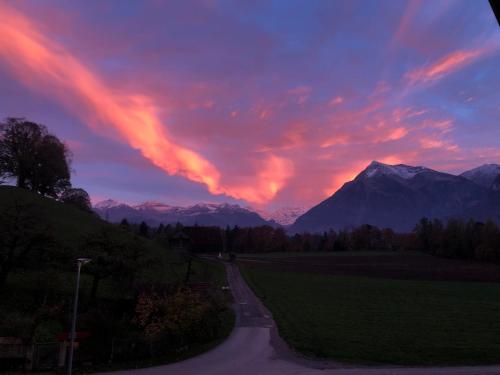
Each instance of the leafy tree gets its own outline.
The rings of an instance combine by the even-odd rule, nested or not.
[[[128,282],[129,286],[133,283],[135,276],[148,262],[146,255],[147,249],[142,241],[136,236],[126,241],[120,235],[116,228],[107,225],[100,230],[87,236],[81,248],[81,253],[93,260],[85,266],[84,270],[93,276],[90,298],[91,302],[96,299],[101,281],[112,277],[116,280]]]
[[[119,225],[120,227],[121,228],[128,231],[129,229],[130,231],[130,225],[127,219],[125,218],[123,218],[120,223]]]
[[[64,191],[61,195],[60,200],[65,203],[73,205],[85,211],[90,212],[92,211],[92,208],[89,195],[84,189],[78,188],[69,188]]]
[[[66,145],[53,135],[48,132],[45,126],[19,118],[9,118],[4,122],[0,124],[0,178],[16,178],[16,186],[26,188],[47,196],[55,197],[70,186],[70,153]]]
[[[485,224],[481,226],[480,235],[481,236],[480,241],[475,250],[475,257],[479,260],[491,261],[496,262],[500,261],[500,250],[499,246],[500,240],[500,230],[493,221],[489,220]]]
[[[132,285],[135,280],[137,273],[146,267],[151,266],[151,259],[147,255],[148,249],[143,240],[135,234],[131,239],[123,243],[122,264],[122,273],[117,275]]]
[[[43,219],[38,210],[34,205],[21,202],[15,200],[3,209],[0,218],[0,291],[4,287],[8,276],[14,269],[34,263],[45,258],[51,250],[55,248],[56,244],[49,228],[43,224]]]
[[[139,226],[139,235],[143,236],[144,237],[149,237],[149,226],[143,221],[142,221]]]
[[[101,281],[115,275],[122,274],[126,268],[125,261],[125,252],[126,246],[117,236],[114,228],[110,226],[106,226],[97,232],[87,236],[81,248],[81,253],[93,260],[89,264],[85,266],[85,271],[91,274],[93,278],[90,296],[92,302],[97,296],[99,286]]]
[[[161,235],[163,234],[165,230],[165,226],[162,224],[164,223],[160,223],[160,224],[157,229],[155,235]]]
[[[46,134],[43,138],[37,150],[36,157],[36,164],[30,180],[30,189],[44,196],[56,197],[71,186],[70,182],[69,151],[65,144],[56,137],[50,134]]]
[[[210,304],[203,300],[199,294],[193,292],[186,288],[178,288],[172,295],[162,295],[155,293],[144,293],[139,296],[136,306],[136,315],[134,321],[143,330],[145,337],[151,340],[157,339],[164,335],[170,335],[180,337],[187,336],[186,334],[195,329],[202,320],[204,316],[210,309]]]

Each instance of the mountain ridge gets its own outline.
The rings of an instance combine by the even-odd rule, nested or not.
[[[310,231],[317,232],[332,228],[339,229],[366,224],[392,228],[398,231],[410,231],[421,217],[437,218],[445,220],[454,217],[498,220],[500,216],[500,164],[485,164],[456,175],[438,171],[422,166],[412,166],[404,164],[389,165],[378,161],[373,161],[352,180],[348,181],[334,194],[308,210],[301,207],[284,207],[271,212],[237,204],[223,203],[199,203],[185,207],[169,205],[158,201],[147,201],[139,204],[131,205],[109,199],[94,204],[94,209],[101,217],[113,222],[119,222],[124,218],[135,223],[144,221],[151,225],[182,223],[186,225],[247,226],[280,225],[292,232]]]
[[[249,209],[240,206],[236,204],[223,203],[219,204],[211,203],[199,203],[185,207],[181,206],[174,206],[155,201],[148,201],[134,205],[125,204],[111,199],[108,199],[97,203],[93,207],[94,211],[101,217],[112,222],[120,222],[123,218],[133,223],[139,223],[143,221],[153,226],[180,223],[184,225],[224,226],[233,226],[237,225],[242,227],[251,226],[269,225],[276,226],[275,222],[266,220],[257,213]]]
[[[500,220],[500,203],[493,190],[474,180],[477,175],[467,171],[458,176],[419,166],[415,167],[403,164],[391,165],[373,161],[352,180],[347,182],[331,196],[310,209],[298,218],[289,230],[293,233],[308,231],[317,232],[332,229],[342,229],[367,224],[391,228],[397,231],[410,231],[421,217],[437,218],[444,220],[455,217],[484,220],[488,218]]]

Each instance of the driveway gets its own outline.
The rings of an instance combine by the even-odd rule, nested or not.
[[[334,362],[313,361],[302,358],[291,351],[278,335],[272,316],[250,289],[234,264],[226,264],[229,284],[233,293],[237,318],[235,328],[227,340],[219,346],[199,356],[180,362],[163,366],[114,372],[114,375],[266,375],[348,375],[400,375],[440,374],[455,375],[479,375],[500,374],[500,366],[476,367],[424,368],[378,367],[380,368],[356,367]]]

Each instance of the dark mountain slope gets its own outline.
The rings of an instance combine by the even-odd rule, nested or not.
[[[490,190],[463,177],[439,172],[423,167],[415,167],[404,165],[388,165],[374,161],[352,181],[348,182],[332,196],[311,209],[297,219],[290,231],[295,232],[309,231],[318,232],[332,228],[339,229],[366,224],[392,228],[397,231],[410,231],[421,217],[445,219],[453,217],[484,219],[495,215],[495,211],[491,209]]]

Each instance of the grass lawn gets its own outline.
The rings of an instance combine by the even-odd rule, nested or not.
[[[196,282],[202,281],[209,282],[213,284],[220,289],[220,287],[227,285],[227,280],[225,267],[222,263],[218,263],[204,260],[194,260],[192,266],[191,281]]]
[[[243,274],[253,289],[271,311],[278,325],[280,335],[293,347],[304,354],[348,362],[367,363],[383,363],[409,365],[457,365],[500,364],[500,284],[393,280],[355,277],[346,277],[274,271],[250,267],[242,267]]]

